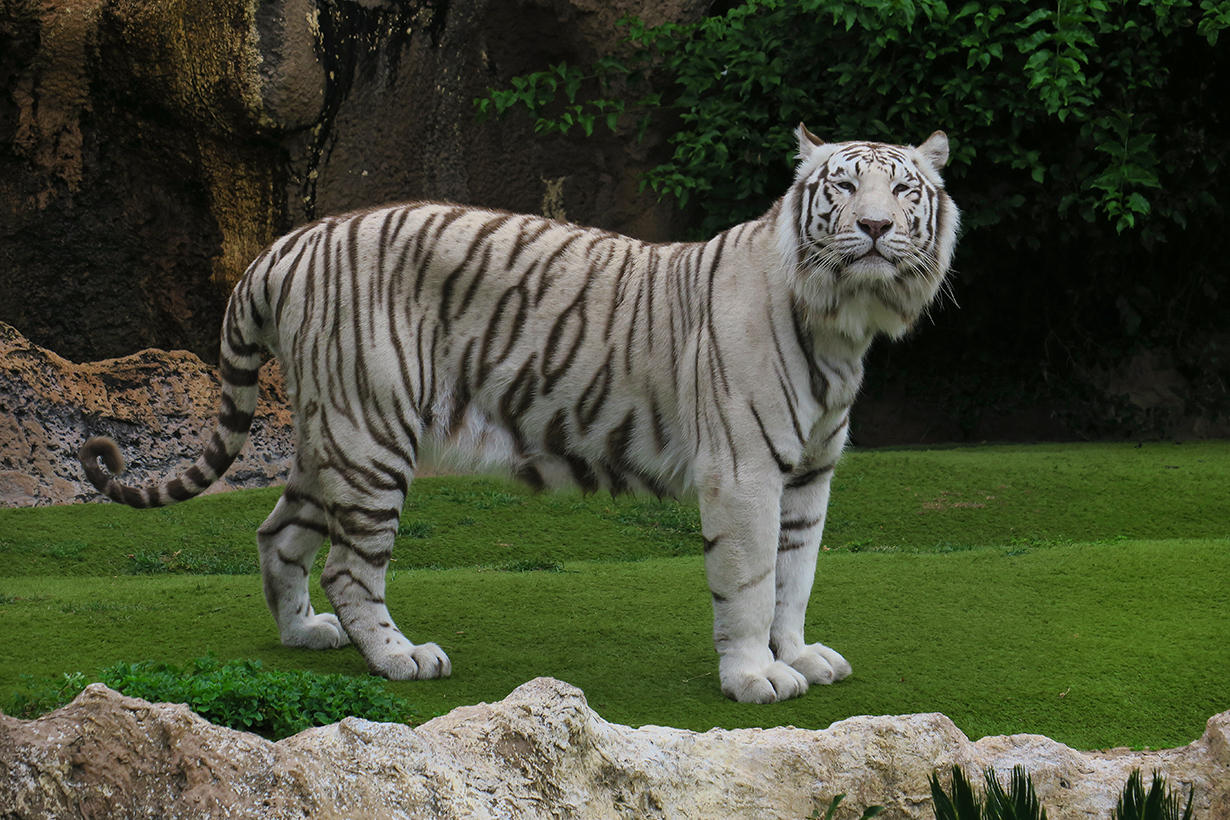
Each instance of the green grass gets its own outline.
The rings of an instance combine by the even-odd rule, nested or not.
[[[492,479],[444,478],[417,481],[405,514],[387,597],[395,618],[413,640],[436,640],[450,653],[455,671],[448,680],[387,684],[425,718],[465,703],[499,699],[528,678],[548,674],[578,685],[607,720],[695,728],[780,725],[820,728],[850,715],[942,711],[970,735],[1039,732],[1080,748],[1174,746],[1199,737],[1209,716],[1230,707],[1230,442],[1193,444],[1023,446],[852,452],[840,466],[809,619],[810,635],[841,650],[855,666],[852,679],[783,704],[757,708],[731,703],[719,694],[695,505],[640,499],[533,494]],[[353,649],[316,653],[280,647],[254,574],[256,568],[253,532],[276,499],[276,490],[216,495],[160,512],[106,505],[0,511],[0,621],[0,701],[24,684],[21,675],[93,674],[118,661],[259,658],[270,668],[365,674],[364,662]],[[317,607],[328,608],[315,584]]]

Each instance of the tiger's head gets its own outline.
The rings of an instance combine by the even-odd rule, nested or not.
[[[958,211],[944,189],[940,170],[948,161],[948,139],[939,130],[917,147],[868,142],[825,143],[800,124],[797,130],[799,152],[796,179],[778,211],[778,242],[796,294],[813,319],[857,340],[881,331],[897,338],[909,329],[935,298],[942,287],[951,262],[959,218]]]

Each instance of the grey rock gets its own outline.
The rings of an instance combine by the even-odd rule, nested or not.
[[[186,467],[201,451],[213,429],[220,393],[215,370],[187,351],[146,350],[122,358],[78,365],[30,342],[11,327],[0,322],[0,507],[41,505],[100,499],[86,479],[75,452],[90,435],[107,435],[115,439],[128,463],[127,480],[136,484],[158,480]],[[233,467],[210,491],[270,485],[284,480],[291,464],[294,438],[290,412],[278,366],[273,362],[261,369],[261,395],[249,440]]]
[[[1005,773],[1019,763],[1029,770],[1051,818],[1107,817],[1131,769],[1159,770],[1184,791],[1194,789],[1197,815],[1206,818],[1230,817],[1230,711],[1211,718],[1204,736],[1186,747],[1160,751],[1080,752],[1039,736],[990,737],[972,743],[942,714],[849,718],[822,730],[779,728],[695,732],[656,726],[634,728],[606,722],[589,708],[581,691],[556,679],[538,678],[516,689],[502,702],[462,707],[415,728],[350,718],[276,742],[212,725],[180,705],[150,704],[93,684],[68,706],[31,722],[0,716],[0,761],[9,775],[0,781],[0,815],[108,817],[515,818],[566,817],[805,818],[843,792],[846,818],[874,803],[886,806],[886,818],[931,818],[928,775],[958,762],[975,776],[986,766]]]

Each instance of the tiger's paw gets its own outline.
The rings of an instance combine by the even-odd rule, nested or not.
[[[331,613],[313,614],[301,619],[281,630],[281,641],[285,646],[320,650],[343,647],[349,644],[350,640],[336,616]]]
[[[779,661],[773,661],[767,665],[757,670],[735,669],[728,671],[723,667],[720,674],[722,690],[726,696],[739,702],[765,704],[790,699],[804,694],[808,688],[808,681],[800,672],[788,665]]]
[[[393,680],[422,680],[446,677],[451,676],[451,662],[443,650],[435,643],[415,645],[406,641],[403,647],[383,654],[377,658],[368,658],[369,667],[372,673]]]
[[[789,664],[806,678],[810,684],[824,685],[839,681],[849,676],[852,671],[851,665],[837,652],[822,644],[817,643],[802,647],[801,651]]]

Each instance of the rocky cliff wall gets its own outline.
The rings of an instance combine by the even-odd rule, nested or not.
[[[148,347],[185,348],[214,361],[218,325],[228,289],[269,239],[316,216],[392,201],[436,198],[539,213],[549,193],[554,211],[575,220],[658,239],[669,230],[667,212],[636,192],[635,175],[644,158],[610,142],[532,138],[527,119],[478,123],[472,101],[488,87],[551,62],[585,60],[618,47],[617,18],[632,12],[654,22],[696,18],[710,3],[702,0],[169,0],[8,0],[0,12],[0,292],[0,317],[42,346],[76,361],[119,356]]]

